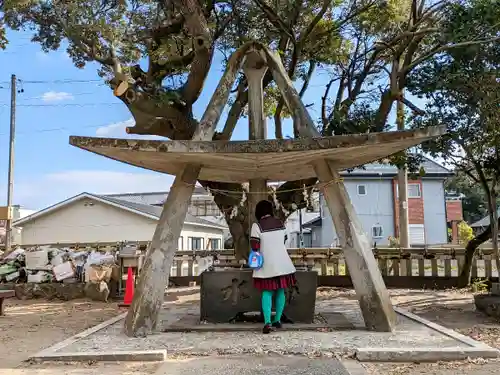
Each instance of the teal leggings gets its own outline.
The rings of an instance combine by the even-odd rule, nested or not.
[[[274,291],[268,290],[264,290],[262,293],[262,307],[265,323],[266,324],[271,324],[272,307],[272,303]],[[275,305],[276,313],[274,322],[280,322],[282,316],[286,301],[285,294],[285,289],[279,289],[275,291],[276,293],[276,307]]]

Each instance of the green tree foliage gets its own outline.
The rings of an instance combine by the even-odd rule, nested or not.
[[[460,171],[457,171],[455,176],[447,180],[445,184],[445,188],[448,193],[452,193],[461,196],[463,214],[465,221],[471,224],[481,219],[488,214],[487,205],[484,192],[479,184],[478,184],[467,175]]]
[[[459,31],[453,34],[441,36],[453,42],[462,34],[474,32],[492,41],[478,45],[465,43],[444,53],[437,54],[433,60],[419,66],[410,77],[409,87],[412,93],[427,99],[427,110],[424,116],[416,116],[413,120],[413,127],[427,126],[442,125],[447,126],[448,134],[437,141],[426,144],[426,150],[448,162],[486,189],[490,186],[495,190],[497,181],[500,177],[500,158],[498,147],[500,143],[500,120],[498,113],[500,102],[500,83],[497,79],[500,75],[500,23],[500,3],[486,0],[475,1],[476,7],[469,10],[458,8],[448,22]]]
[[[227,56],[248,40],[258,40],[279,52],[288,74],[303,96],[308,89],[310,80],[319,68],[330,75],[325,90],[314,103],[322,106],[318,124],[324,135],[380,131],[388,128],[387,120],[395,102],[400,101],[414,113],[423,111],[401,95],[408,84],[408,77],[415,69],[460,43],[483,44],[482,25],[467,24],[468,20],[454,15],[471,13],[477,6],[477,1],[448,0],[437,2],[418,0],[229,0],[43,0],[15,3],[5,10],[5,22],[13,29],[32,30],[34,42],[39,43],[44,51],[59,49],[64,40],[68,43],[68,52],[78,68],[93,60],[101,65],[99,73],[114,90],[120,84],[119,98],[127,106],[135,120],[135,126],[127,130],[133,134],[152,134],[174,139],[190,139],[198,121],[193,115],[193,105],[201,94],[216,50]],[[215,139],[230,139],[239,118],[245,115],[248,93],[245,78],[241,76],[234,88],[227,120]],[[281,120],[288,115],[285,104],[274,84],[272,76],[269,72],[264,78],[266,110],[274,119],[277,138],[283,138]],[[290,193],[291,189],[315,184],[315,178],[308,181],[293,181],[283,184],[278,191],[278,198],[289,211],[305,204],[301,191]],[[215,202],[226,212],[241,201],[238,194],[216,195]],[[200,181],[204,186],[241,192],[241,185]],[[249,225],[227,218],[234,238],[243,234]],[[398,155],[399,159],[406,163],[406,155]]]
[[[436,54],[434,59],[418,66],[410,77],[409,87],[412,93],[428,100],[425,115],[415,117],[412,122],[415,127],[438,125],[446,126],[449,133],[435,142],[430,142],[425,145],[424,149],[434,155],[439,156],[454,167],[482,189],[490,218],[491,227],[487,229],[490,238],[494,238],[493,247],[498,251],[498,225],[497,204],[500,176],[500,119],[498,115],[500,106],[500,32],[500,5],[498,1],[476,0],[465,3],[473,5],[464,7],[460,4],[454,4],[446,21],[450,28],[457,30],[453,33],[443,34],[440,39],[456,45],[456,47]],[[473,254],[478,245],[489,237],[481,235],[481,241],[469,241],[464,272],[469,273]],[[479,45],[461,40],[472,33],[490,41]],[[462,275],[468,279],[468,275]]]
[[[458,225],[458,233],[459,243],[465,245],[469,243],[469,241],[473,239],[474,237],[473,231],[471,227],[466,223],[462,221]]]

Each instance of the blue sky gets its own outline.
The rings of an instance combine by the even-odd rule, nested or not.
[[[10,111],[10,74],[15,74],[20,81],[17,88],[25,90],[17,96],[14,203],[28,209],[39,209],[85,191],[95,193],[112,193],[158,191],[168,190],[174,177],[132,167],[70,146],[67,139],[71,135],[119,137],[126,137],[123,127],[131,125],[131,117],[125,105],[115,98],[110,90],[97,75],[98,64],[90,64],[83,69],[77,69],[63,50],[44,54],[38,45],[30,42],[30,33],[12,33],[8,34],[10,42],[6,51],[0,52],[4,76],[0,77],[0,206],[6,202],[9,119]],[[217,84],[222,72],[220,57],[216,56],[202,95],[195,107],[195,115],[200,118]],[[327,73],[320,71],[313,79],[304,98],[306,105],[315,101],[315,106],[310,110],[313,118],[319,118],[319,102],[328,79]],[[248,135],[246,119],[241,119],[232,139],[245,139]],[[274,136],[273,120],[268,120],[268,136]],[[284,135],[291,134],[291,124],[286,120]],[[79,82],[61,82],[61,80],[83,81]]]

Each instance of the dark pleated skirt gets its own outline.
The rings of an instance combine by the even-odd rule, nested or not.
[[[286,289],[296,285],[296,278],[294,273],[290,274],[271,278],[253,278],[254,287],[260,290],[271,290]]]

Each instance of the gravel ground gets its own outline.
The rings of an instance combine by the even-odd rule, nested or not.
[[[474,339],[500,349],[500,322],[486,316],[475,310],[473,294],[466,290],[452,290],[435,292],[425,291],[391,290],[392,300],[398,305],[429,320],[455,330]],[[362,364],[370,375],[483,375],[499,374],[500,360],[486,360],[478,359],[474,360],[425,364]]]
[[[231,355],[272,353],[283,354],[297,354],[311,356],[322,355],[331,356],[335,354],[351,354],[356,348],[365,347],[417,348],[422,347],[466,347],[465,345],[404,317],[398,316],[398,324],[395,333],[379,333],[360,330],[327,332],[319,331],[284,331],[266,335],[255,332],[204,332],[180,333],[176,332],[160,333],[143,338],[128,338],[122,332],[122,321],[83,339],[61,350],[63,352],[99,352],[113,348],[117,350],[139,350],[166,349],[170,355],[188,356],[193,355]],[[329,289],[321,289],[318,294],[317,312],[340,312],[356,327],[364,327],[362,315],[352,292]],[[162,312],[162,319],[164,326],[188,313],[196,313],[198,308],[195,300],[189,305],[183,304],[171,305],[169,309]]]
[[[35,365],[26,364],[14,369],[0,369],[0,375],[105,375],[153,375],[163,363],[104,363],[50,363]]]
[[[143,364],[135,363],[68,363],[33,365],[22,363],[29,355],[48,347],[72,335],[117,315],[119,311],[115,304],[83,301],[60,302],[48,301],[24,301],[8,300],[6,308],[7,317],[0,317],[0,342],[1,348],[0,375],[105,375],[151,375],[161,366],[154,363]],[[430,320],[451,328],[494,347],[500,348],[500,322],[495,321],[475,311],[473,301],[473,295],[467,291],[459,290],[436,292],[422,291],[390,290],[394,303]],[[500,361],[492,360],[487,361],[477,360],[457,362],[430,364],[372,364],[364,365],[370,375],[489,375],[498,374]],[[356,327],[363,323],[360,315],[350,308],[355,300],[354,291],[331,288],[319,288],[318,293],[318,307],[331,309],[337,306]],[[299,341],[307,341],[306,333],[295,332],[294,345],[310,356],[315,356],[314,346],[321,342],[334,348],[339,342],[338,333],[313,332],[315,343],[311,346],[304,345]],[[284,345],[288,339],[277,335],[266,336],[267,343],[262,341],[263,335],[253,335],[249,338],[246,332],[240,334],[238,340],[257,342],[262,349]],[[197,296],[186,296],[171,304],[180,314],[197,309]],[[223,339],[224,334],[208,336],[203,344],[207,347]],[[120,330],[119,323],[111,329]],[[338,305],[339,298],[344,302],[342,306]],[[341,348],[349,353],[349,346]],[[399,336],[406,336],[403,329]],[[189,345],[188,339],[181,345]],[[178,348],[183,349],[180,344],[174,343]],[[176,340],[171,335],[168,340]],[[332,340],[337,340],[337,344],[332,344]],[[408,340],[404,337],[396,340]]]
[[[255,356],[233,357],[208,357],[192,359],[172,361],[167,361],[158,372],[158,375],[193,375],[204,374],[231,375],[235,374],[244,375],[349,375],[345,368],[337,359],[320,359],[316,358],[312,359],[294,356]]]
[[[1,352],[0,369],[15,367],[31,355],[90,327],[94,326],[119,314],[119,311],[116,304],[97,302],[91,302],[79,300],[67,302],[62,302],[39,300],[22,301],[8,298],[5,303],[5,316],[0,317],[0,342]]]

